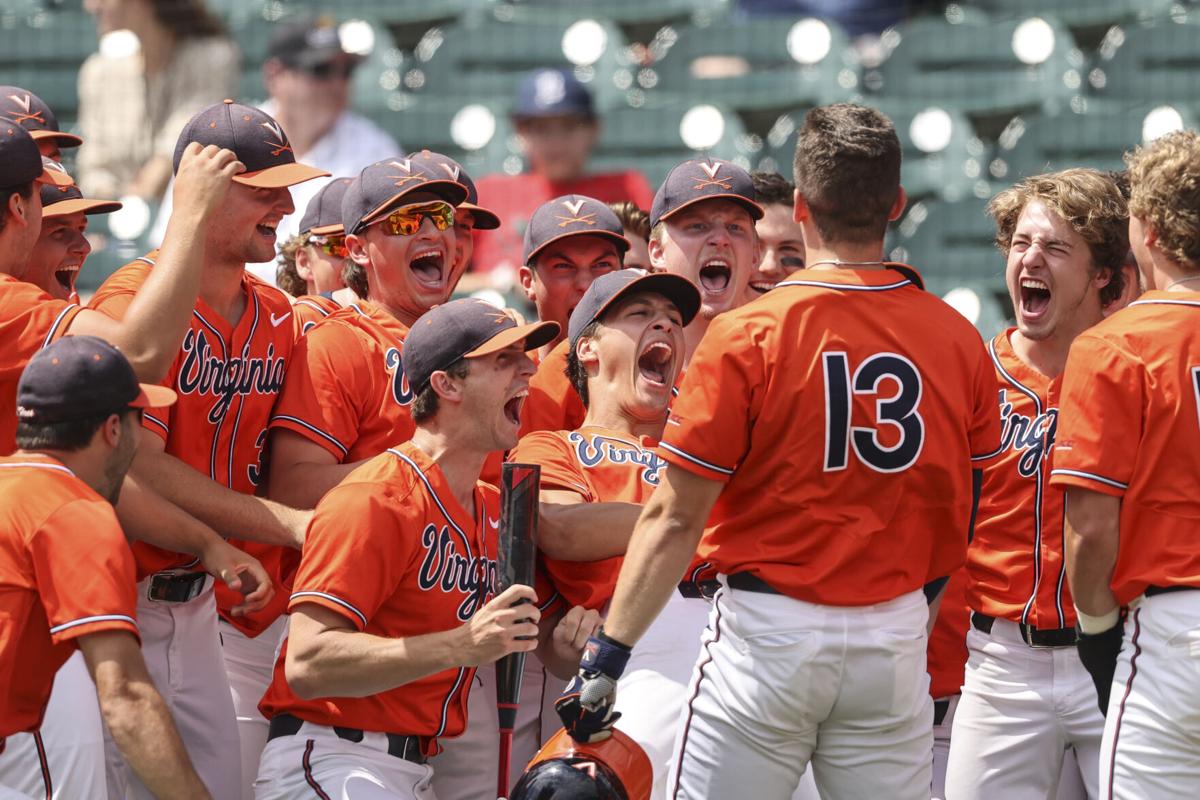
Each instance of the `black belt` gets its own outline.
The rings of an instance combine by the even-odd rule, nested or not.
[[[944,721],[948,713],[950,705],[950,699],[941,699],[934,701],[934,726],[940,726]]]
[[[1182,585],[1160,586],[1152,585],[1147,587],[1143,594],[1147,597],[1151,597],[1164,594],[1182,591],[1196,590],[1200,590],[1200,587]]]
[[[750,572],[740,572],[727,575],[727,581],[730,588],[746,591],[769,594],[782,594],[780,592],[758,576]]]
[[[1018,622],[1021,638],[1030,648],[1058,648],[1074,646],[1076,641],[1076,632],[1074,628],[1047,629],[1040,629]],[[990,634],[995,621],[995,617],[977,612],[972,612],[971,617],[972,627],[986,634]]]
[[[185,573],[160,573],[152,575],[147,591],[147,598],[152,601],[178,603],[187,602],[199,596],[204,590],[207,574],[203,572],[189,572]]]
[[[711,600],[715,595],[720,586],[719,582],[714,580],[704,581],[685,581],[678,583],[678,591],[684,598],[693,599],[704,599]]]
[[[422,752],[421,736],[387,733],[388,754],[416,764],[426,764],[426,757]],[[290,714],[279,714],[271,719],[269,725],[268,741],[285,736],[296,735],[305,721]],[[340,739],[357,743],[364,739],[364,731],[359,729],[335,726],[330,727]]]

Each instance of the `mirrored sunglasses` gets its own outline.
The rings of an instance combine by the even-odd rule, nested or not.
[[[331,257],[340,258],[345,258],[349,255],[346,243],[346,238],[344,234],[333,234],[331,235],[316,235],[310,236],[309,243],[319,248],[322,252]]]
[[[424,204],[408,206],[398,209],[378,222],[385,233],[392,236],[411,236],[417,233],[426,218],[431,219],[439,232],[453,228],[455,216],[454,207],[447,202],[432,202]]]

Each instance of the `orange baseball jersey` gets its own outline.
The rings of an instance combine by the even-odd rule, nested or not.
[[[180,351],[162,383],[178,392],[178,401],[168,409],[153,409],[144,414],[143,426],[165,440],[165,451],[222,485],[252,495],[262,482],[261,454],[266,440],[267,426],[280,391],[294,342],[292,307],[285,294],[246,272],[241,281],[247,302],[240,320],[232,326],[199,298]],[[153,257],[144,257],[118,269],[98,290],[90,306],[115,318],[121,317],[153,266]],[[228,621],[253,636],[270,624],[286,606],[282,596],[257,614],[235,618],[225,612],[243,598],[220,583],[216,587],[218,607]],[[135,541],[133,547],[141,575],[197,564],[194,558]],[[277,581],[286,548],[235,540],[235,545],[259,559]]]
[[[314,326],[342,307],[331,298],[320,295],[305,295],[295,299],[293,303],[293,315],[295,334],[297,340]]]
[[[660,451],[670,463],[705,478],[726,483],[710,517],[697,553],[724,574],[750,571],[782,593],[805,601],[830,605],[862,606],[887,601],[950,573],[964,561],[972,502],[972,466],[980,467],[997,451],[1000,431],[996,379],[980,337],[970,323],[935,296],[919,289],[917,273],[901,265],[897,270],[800,270],[761,299],[716,318],[693,356],[664,433]]]
[[[20,453],[0,458],[0,738],[18,732],[35,730],[40,726],[56,673],[75,650],[77,637],[108,630],[126,630],[137,636],[135,563],[112,506],[58,460],[39,454]]]
[[[575,431],[537,431],[524,436],[509,456],[510,461],[541,465],[541,489],[575,492],[586,502],[622,502],[643,504],[657,486],[666,463],[655,450],[658,443],[647,437],[637,437],[596,426],[587,426]],[[543,568],[568,607],[577,605],[599,610],[611,599],[623,559],[619,556],[592,562],[569,562],[540,556]],[[686,576],[690,581],[706,578],[708,564],[694,559]]]
[[[473,516],[459,505],[438,465],[414,445],[407,443],[387,451],[359,467],[321,500],[311,523],[289,608],[293,612],[312,603],[342,616],[354,630],[389,638],[402,638],[449,630],[465,623],[491,598],[495,579],[500,506],[498,492],[487,484],[477,483]],[[426,752],[432,754],[437,736],[457,736],[465,729],[467,697],[475,669],[467,667],[449,669],[369,697],[301,699],[290,690],[284,672],[286,641],[260,708],[267,719],[284,712],[318,724],[428,737]]]
[[[927,650],[927,670],[930,676],[930,694],[932,698],[939,699],[959,694],[964,683],[965,667],[968,657],[966,637],[970,622],[970,610],[967,599],[967,576],[965,570],[960,568],[951,575],[944,591],[936,621],[930,634]]]
[[[1051,486],[1061,489],[1076,487],[1120,497],[1120,546],[1110,586],[1120,604],[1127,604],[1151,586],[1200,586],[1200,547],[1197,542],[1196,520],[1200,518],[1200,499],[1195,486],[1200,470],[1200,292],[1150,291],[1121,311],[1078,336],[1071,348],[1062,382],[1058,438],[1052,453]]]
[[[415,431],[408,408],[414,397],[402,369],[401,355],[408,328],[376,305],[362,301],[338,310],[308,332],[298,343],[271,426],[290,430],[323,447],[343,464],[377,456],[389,447],[407,441]]]
[[[16,412],[16,394],[19,378],[31,357],[39,350],[62,336],[81,309],[78,305],[55,299],[35,285],[17,279],[7,274],[0,274],[0,456],[15,452]]]
[[[992,616],[1028,624],[1043,630],[1075,626],[1074,608],[1066,581],[1064,554],[1064,523],[1062,493],[1049,487],[1049,455],[1057,427],[1058,409],[1054,401],[1058,384],[1018,359],[1010,341],[1014,328],[998,334],[987,347],[999,381],[999,410],[1002,423],[1001,452],[985,469],[974,538],[967,551],[968,600],[972,608]]]
[[[586,415],[586,410],[579,396],[565,374],[570,341],[564,339],[550,351],[530,380],[528,397],[523,407],[522,416],[521,435],[536,431],[563,431],[574,430],[581,426]]]

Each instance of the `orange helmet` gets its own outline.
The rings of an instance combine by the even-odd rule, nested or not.
[[[574,741],[564,729],[560,729],[542,748],[528,764],[524,774],[510,795],[510,800],[554,800],[558,798],[594,798],[598,800],[649,800],[654,773],[649,758],[638,744],[620,730],[613,729],[611,738],[594,744],[581,744]]]

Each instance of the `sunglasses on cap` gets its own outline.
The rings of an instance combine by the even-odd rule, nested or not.
[[[446,202],[438,201],[428,203],[403,207],[393,212],[378,222],[385,234],[393,236],[412,236],[418,232],[426,218],[432,220],[438,231],[445,231],[453,227],[455,218],[455,211],[453,206]]]
[[[355,62],[339,60],[335,60],[304,67],[302,71],[314,78],[320,80],[327,80],[336,78],[345,80],[351,77],[356,66]]]
[[[324,253],[329,256],[337,258],[344,258],[348,256],[348,251],[346,243],[346,238],[344,234],[331,234],[329,235],[310,235],[308,243],[316,247]]]

